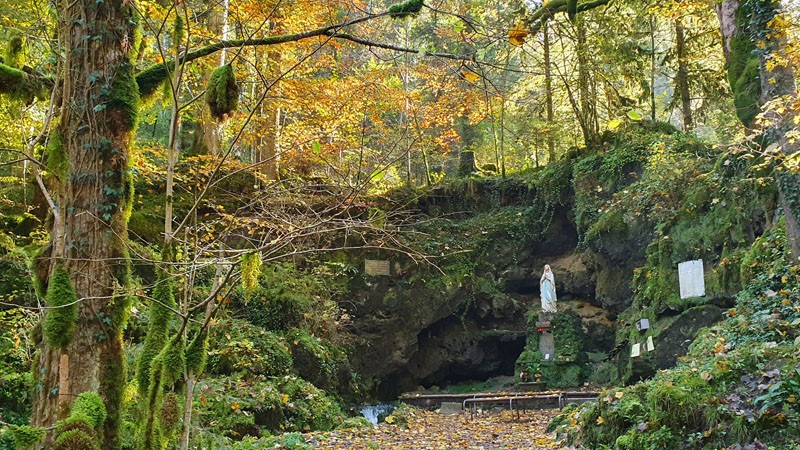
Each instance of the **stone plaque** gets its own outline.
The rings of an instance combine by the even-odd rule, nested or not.
[[[705,296],[705,291],[703,267],[703,262],[701,259],[679,263],[678,268],[680,287],[680,295],[681,299]]]
[[[463,411],[463,406],[461,402],[442,402],[440,408],[440,413],[444,415],[448,415],[459,414]]]
[[[631,357],[639,357],[641,353],[641,344],[637,343],[635,344],[633,344],[631,351]]]
[[[654,350],[654,343],[652,335],[651,337],[650,335],[647,339],[645,346],[646,351],[650,352]]]
[[[378,276],[390,276],[390,262],[387,260],[365,260],[365,272],[367,275]]]
[[[649,319],[642,319],[636,323],[636,327],[638,331],[646,330],[649,329]]]
[[[540,335],[539,344],[539,349],[541,356],[542,354],[545,360],[549,360],[555,353],[555,344],[553,334],[550,332],[544,332]]]

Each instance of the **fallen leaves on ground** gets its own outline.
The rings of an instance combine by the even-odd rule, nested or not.
[[[548,435],[545,430],[549,421],[557,414],[559,410],[548,410],[526,411],[519,413],[508,411],[481,413],[470,419],[469,415],[444,415],[434,412],[418,409],[412,413],[405,428],[396,425],[383,423],[375,427],[335,431],[311,436],[309,442],[314,448],[336,450],[350,449],[381,450],[493,450],[501,449],[538,450],[561,448]]]

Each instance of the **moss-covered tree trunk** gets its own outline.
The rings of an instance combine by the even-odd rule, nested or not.
[[[135,23],[129,0],[71,0],[60,3],[59,37],[64,49],[63,71],[59,76],[62,101],[58,131],[63,146],[54,151],[62,152],[68,162],[63,184],[57,196],[64,223],[53,230],[52,260],[68,274],[78,304],[71,335],[59,336],[48,328],[48,318],[58,318],[57,309],[48,310],[45,315],[45,329],[40,358],[35,374],[38,378],[35,393],[33,421],[35,425],[50,426],[61,417],[77,395],[85,391],[97,391],[109,411],[100,447],[107,449],[118,448],[119,406],[125,381],[122,350],[121,331],[129,306],[125,290],[129,269],[125,243],[131,191],[128,169],[130,135],[135,125],[138,102],[138,93],[131,62]],[[50,292],[58,278],[51,278]]]
[[[792,66],[780,62],[789,60],[786,56],[787,38],[784,30],[773,28],[772,20],[781,11],[782,3],[778,0],[724,0],[716,6],[721,28],[730,84],[734,95],[734,100],[739,118],[746,127],[751,128],[764,105],[796,95],[795,75]],[[796,264],[800,255],[800,180],[797,174],[784,170],[776,173],[781,199],[781,205],[785,214],[787,229],[787,244]],[[791,155],[800,150],[798,143],[788,138],[787,134],[794,129],[794,117],[793,113],[777,114],[769,108],[764,111],[767,127],[764,131],[766,142],[778,144],[782,155]]]

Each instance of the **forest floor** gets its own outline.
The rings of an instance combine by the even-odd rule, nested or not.
[[[336,450],[344,449],[361,450],[509,450],[537,450],[561,448],[545,430],[549,421],[560,411],[556,409],[550,410],[524,411],[518,415],[509,411],[485,412],[471,419],[468,414],[446,415],[416,408],[409,416],[406,426],[382,423],[375,427],[343,430],[316,435],[309,442],[314,448]]]

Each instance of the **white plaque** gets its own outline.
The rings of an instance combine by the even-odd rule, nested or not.
[[[637,322],[636,326],[638,331],[646,330],[649,329],[649,319],[641,319],[641,320]]]
[[[390,262],[387,260],[365,260],[365,271],[367,275],[378,276],[390,276]]]
[[[645,346],[645,347],[648,352],[650,352],[654,350],[654,343],[652,335],[651,337],[650,335],[647,339]]]
[[[633,344],[631,351],[631,357],[639,357],[641,353],[641,344],[637,343],[635,344]]]
[[[680,287],[680,295],[681,299],[696,297],[700,297],[705,295],[705,289],[703,267],[703,260],[696,260],[679,263],[678,268]]]
[[[545,360],[549,360],[550,358],[550,354],[548,353],[549,354],[545,354]]]

